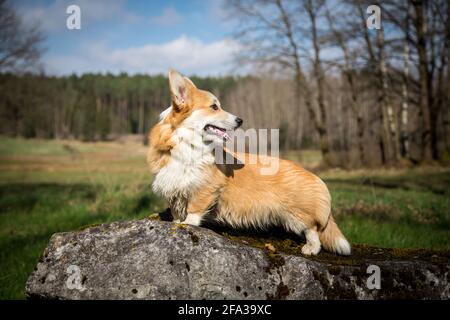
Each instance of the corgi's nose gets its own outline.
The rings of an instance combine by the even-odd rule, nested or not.
[[[236,118],[235,120],[237,124],[237,127],[240,127],[242,125],[243,121],[241,118],[237,117]]]

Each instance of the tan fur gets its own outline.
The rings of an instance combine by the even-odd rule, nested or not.
[[[193,211],[188,206],[188,213],[198,213],[211,206],[211,196],[216,193],[215,200],[221,209],[217,217],[234,226],[243,226],[264,227],[268,224],[279,222],[279,218],[286,217],[286,221],[281,222],[289,229],[296,232],[296,228],[292,221],[299,220],[307,227],[318,226],[319,230],[325,227],[330,215],[330,195],[324,183],[317,177],[291,161],[280,160],[280,171],[275,175],[261,175],[259,171],[261,164],[229,165],[211,166],[208,181],[208,186],[198,192],[191,201],[196,203]],[[236,159],[247,159],[248,154],[236,154]]]
[[[336,243],[336,239],[344,238],[343,234],[342,233],[338,227],[332,215],[331,217],[331,214],[328,222],[324,229],[322,229],[319,233],[319,238],[323,247],[327,250],[333,252],[337,253],[338,244]]]
[[[350,254],[350,247],[331,216],[331,199],[328,189],[321,179],[292,161],[280,160],[278,173],[271,175],[261,175],[262,159],[258,158],[257,164],[249,164],[249,155],[244,153],[235,153],[235,164],[218,165],[214,164],[203,167],[204,181],[202,187],[192,191],[186,201],[186,213],[189,218],[200,221],[203,216],[214,210],[217,219],[235,227],[248,227],[265,228],[271,225],[279,225],[299,234],[304,232],[308,242],[301,251],[305,254],[317,254],[320,249],[320,241],[326,250],[342,254]],[[156,174],[171,161],[171,151],[176,145],[178,141],[173,141],[172,136],[177,127],[195,110],[199,110],[207,116],[211,110],[210,105],[215,102],[210,93],[197,89],[193,83],[186,78],[187,92],[181,91],[187,99],[172,96],[172,111],[151,130],[148,159],[151,170]],[[184,104],[176,105],[181,100]]]

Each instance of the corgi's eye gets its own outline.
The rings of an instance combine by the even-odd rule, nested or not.
[[[215,104],[214,104],[210,106],[212,107],[211,108],[214,110],[218,110],[220,108]]]

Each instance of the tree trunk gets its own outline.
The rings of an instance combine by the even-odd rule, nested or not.
[[[429,162],[433,160],[432,142],[431,133],[431,120],[429,100],[429,95],[430,81],[428,69],[427,44],[426,39],[426,23],[424,15],[424,9],[423,2],[419,0],[412,2],[415,12],[415,17],[414,22],[417,38],[416,44],[419,60],[419,79],[420,91],[419,106],[421,111],[422,125],[422,145],[421,149],[422,155],[422,161]]]
[[[319,109],[319,114],[317,118],[318,122],[317,130],[320,138],[320,148],[322,152],[323,160],[326,165],[331,165],[330,152],[330,144],[328,135],[327,118],[324,94],[325,90],[325,84],[320,53],[320,46],[317,32],[316,17],[316,9],[314,6],[313,1],[309,0],[307,8],[311,23],[312,43],[314,51],[314,55],[313,70],[316,81],[317,89],[317,102]]]
[[[448,152],[450,152],[450,5],[447,1],[447,26],[446,30],[447,52],[447,92],[446,99],[447,97],[446,110],[446,114],[444,114],[445,123],[446,143],[446,147]]]
[[[334,23],[333,17],[327,9],[326,16],[334,37],[343,53],[344,57],[344,65],[342,71],[350,88],[350,108],[356,119],[357,142],[359,157],[359,159],[361,166],[364,166],[366,162],[365,156],[364,145],[364,134],[363,119],[360,106],[358,104],[358,93],[354,77],[354,72],[352,69],[352,62],[349,51],[346,41],[343,36],[342,32],[338,31]]]
[[[387,162],[391,164],[395,163],[399,160],[400,156],[398,138],[398,134],[396,117],[390,100],[388,90],[388,80],[384,44],[384,33],[383,29],[377,30],[377,44],[379,52],[378,62],[379,78],[380,100],[382,111],[382,116],[384,143],[387,154]]]
[[[444,98],[446,101],[443,113],[444,134],[446,153],[450,152],[450,5],[447,1],[447,10],[446,33],[446,40],[447,48],[446,46],[447,53],[447,73],[446,82],[447,86],[446,90],[446,94]]]
[[[369,32],[366,25],[366,18],[362,3],[356,0],[354,3],[358,11],[361,24],[361,28],[366,46],[369,61],[369,65],[371,70],[375,76],[375,86],[378,97],[378,118],[379,116],[381,130],[379,138],[380,157],[383,164],[391,163],[392,146],[389,142],[389,125],[387,121],[387,115],[383,106],[385,97],[383,94],[383,83],[380,68],[379,56],[377,57]],[[379,29],[377,35],[383,29]],[[382,40],[379,36],[377,40]]]
[[[353,72],[347,65],[344,71],[347,81],[350,87],[351,99],[351,109],[356,117],[357,142],[359,157],[362,166],[364,166],[366,162],[364,150],[364,132],[363,119],[361,111],[358,105],[358,95]],[[344,55],[347,56],[347,54]]]
[[[410,159],[409,146],[409,135],[408,124],[409,116],[408,112],[409,104],[409,90],[408,86],[410,69],[410,53],[409,42],[406,34],[403,44],[403,59],[402,92],[401,119],[401,155],[405,158]],[[405,32],[407,33],[409,30],[409,5],[408,10],[405,21]]]

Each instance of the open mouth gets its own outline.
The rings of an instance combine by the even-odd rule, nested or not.
[[[204,128],[205,131],[209,133],[213,134],[225,140],[229,140],[230,137],[226,131],[227,130],[210,124],[207,124]]]

